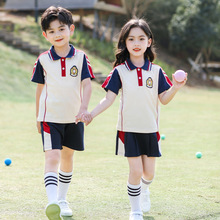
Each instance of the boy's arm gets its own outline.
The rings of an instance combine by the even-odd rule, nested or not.
[[[173,98],[180,88],[181,88],[185,85],[187,80],[187,75],[184,81],[182,82],[178,82],[176,81],[174,76],[172,75],[173,86],[169,89],[168,90],[163,92],[164,93],[159,94],[159,99],[161,103],[165,105],[169,103]]]
[[[39,111],[39,102],[42,91],[44,87],[44,84],[39,84],[38,82],[36,90],[36,119],[37,119]],[[41,133],[41,129],[40,122],[37,121],[37,128],[39,133]]]
[[[91,79],[89,78],[87,78],[82,81],[83,93],[82,101],[79,112],[78,113],[76,117],[76,125],[79,122],[82,116],[82,115],[87,113],[88,105],[90,100],[92,89],[91,83]]]

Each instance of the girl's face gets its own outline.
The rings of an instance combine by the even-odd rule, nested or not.
[[[126,46],[130,54],[130,59],[135,58],[141,58],[143,59],[145,51],[146,51],[148,47],[150,47],[152,41],[151,37],[149,40],[148,37],[142,29],[138,27],[136,27],[131,29],[129,34],[126,40]]]

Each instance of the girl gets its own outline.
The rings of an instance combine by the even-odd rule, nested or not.
[[[102,86],[107,92],[106,96],[94,109],[91,114],[81,118],[87,125],[95,117],[112,105],[120,89],[121,95],[119,112],[118,117],[116,147],[116,155],[122,155],[128,158],[129,170],[129,174],[127,186],[128,195],[131,206],[130,220],[143,220],[143,213],[150,210],[149,186],[152,182],[155,174],[155,162],[156,158],[161,156],[160,148],[159,121],[159,116],[158,99],[163,104],[169,103],[180,88],[185,85],[187,78],[187,73],[184,80],[180,83],[176,81],[174,75],[172,76],[173,84],[171,82],[163,71],[159,66],[152,63],[155,58],[155,54],[153,46],[154,40],[153,35],[146,21],[142,19],[132,19],[122,27],[117,46],[116,59],[114,63],[114,68]]]

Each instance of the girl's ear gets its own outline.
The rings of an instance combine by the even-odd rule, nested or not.
[[[70,27],[70,31],[71,35],[73,35],[75,28],[76,27],[72,24]]]
[[[152,38],[148,39],[148,47],[150,47],[152,43]]]

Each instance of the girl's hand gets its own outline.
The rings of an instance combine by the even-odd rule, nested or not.
[[[86,126],[89,124],[90,124],[93,119],[91,113],[86,113],[88,114],[83,114],[83,115],[82,119]]]
[[[38,133],[41,133],[41,122],[39,121],[37,121],[37,127]]]
[[[82,122],[84,122],[86,126],[92,121],[92,117],[90,113],[87,111],[83,111],[85,112],[79,112],[77,116],[76,117],[76,121],[75,122],[76,124],[81,121]]]
[[[188,74],[187,72],[184,80],[185,81],[180,82],[176,81],[175,78],[174,74],[172,74],[172,78],[173,86],[177,89],[179,90],[181,88],[186,84]]]

